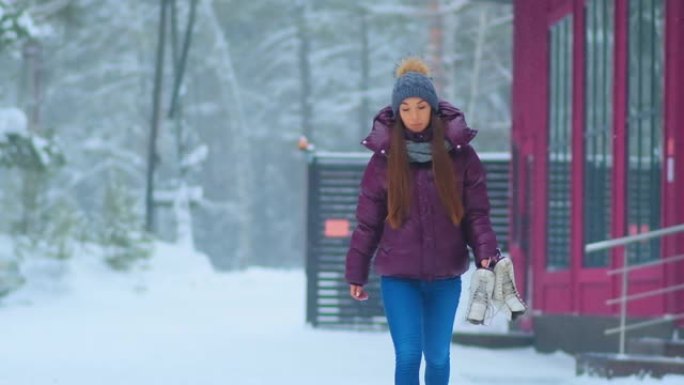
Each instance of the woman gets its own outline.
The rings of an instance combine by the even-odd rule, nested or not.
[[[364,172],[356,213],[358,223],[353,233],[346,261],[346,279],[350,286],[350,295],[358,301],[369,298],[363,286],[367,283],[371,259],[375,255],[375,272],[381,276],[381,288],[385,310],[396,354],[395,385],[418,384],[421,359],[424,353],[426,362],[425,382],[429,385],[448,384],[450,367],[449,352],[454,319],[461,290],[460,276],[469,268],[467,245],[473,250],[477,266],[485,268],[495,264],[500,255],[490,221],[484,169],[476,153],[469,143],[477,132],[467,127],[463,114],[449,103],[439,101],[426,64],[417,58],[408,58],[398,67],[392,95],[392,105],[381,110],[374,119],[372,133],[361,143],[374,152]]]

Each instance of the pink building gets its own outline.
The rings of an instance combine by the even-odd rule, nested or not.
[[[514,62],[512,96],[513,113],[511,235],[509,248],[525,293],[533,308],[535,335],[549,318],[564,319],[566,324],[585,325],[587,319],[615,319],[620,306],[605,304],[606,300],[620,296],[621,280],[619,275],[607,275],[608,270],[620,267],[626,252],[629,265],[648,263],[684,254],[684,233],[591,253],[584,252],[587,244],[668,227],[684,223],[684,0],[514,0]],[[629,293],[635,293],[684,284],[684,261],[641,269],[629,275]],[[680,290],[630,302],[627,313],[630,318],[653,318],[684,313],[684,291]]]

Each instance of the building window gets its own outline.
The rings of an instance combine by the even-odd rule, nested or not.
[[[568,15],[550,27],[551,46],[550,51],[550,82],[548,180],[547,253],[547,268],[551,270],[568,268],[569,264],[570,246],[569,238],[570,232],[570,204],[571,136],[572,101],[572,17]]]
[[[630,0],[629,4],[628,101],[627,134],[628,138],[627,165],[627,229],[630,235],[654,230],[660,227],[660,208],[662,157],[662,118],[664,23],[662,0]],[[657,239],[630,245],[627,249],[630,264],[659,259],[660,241]]]
[[[612,147],[612,104],[613,28],[613,0],[591,0],[586,3],[586,52],[585,69],[586,73],[584,138],[585,152],[584,185],[584,237],[586,244],[609,239],[611,234],[611,179],[613,154]],[[605,267],[609,266],[608,251],[585,254],[583,262],[583,267]]]

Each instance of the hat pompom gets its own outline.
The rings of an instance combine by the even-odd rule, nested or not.
[[[398,78],[405,74],[409,72],[416,72],[424,75],[429,77],[429,68],[424,61],[417,57],[409,57],[402,60],[395,72],[395,76]]]

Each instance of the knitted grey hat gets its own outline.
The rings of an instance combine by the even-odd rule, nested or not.
[[[429,103],[435,113],[439,110],[439,101],[432,81],[428,76],[428,66],[418,58],[407,58],[399,67],[396,72],[397,78],[393,87],[391,107],[395,116],[398,116],[400,104],[407,98],[412,97],[419,97]]]

